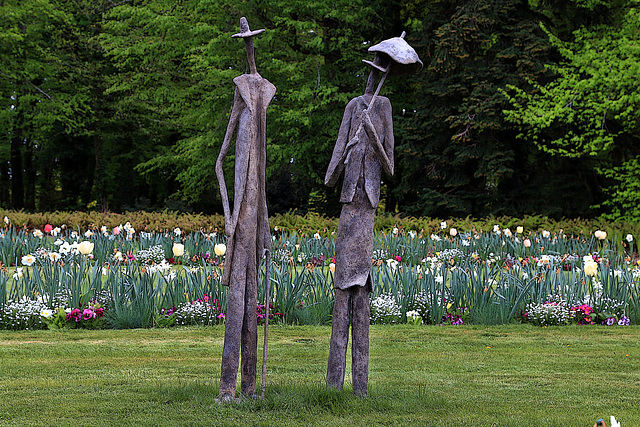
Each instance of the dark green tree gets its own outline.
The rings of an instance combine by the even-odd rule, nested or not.
[[[47,1],[31,1],[23,2],[6,0],[0,3],[3,18],[0,24],[0,100],[1,104],[0,111],[3,129],[1,142],[4,147],[10,147],[2,151],[9,157],[2,160],[9,168],[4,172],[9,174],[9,191],[2,192],[10,198],[2,201],[15,209],[35,208],[35,182],[36,176],[34,164],[35,151],[44,143],[55,122],[60,121],[69,124],[69,110],[64,96],[58,92],[57,77],[61,74],[60,61],[55,55],[55,46],[54,41],[56,28],[64,27],[68,17]]]
[[[550,39],[561,55],[561,60],[550,67],[555,76],[553,80],[534,85],[533,91],[511,86],[511,101],[514,108],[506,112],[509,121],[522,130],[521,139],[534,142],[539,149],[566,162],[589,164],[600,174],[597,184],[607,193],[607,198],[591,199],[592,204],[609,218],[635,218],[640,214],[638,189],[640,185],[639,115],[640,101],[637,86],[637,77],[640,69],[640,15],[638,11],[639,1],[623,0],[608,2],[594,1],[576,1],[576,8],[587,17],[572,32],[560,31],[554,26],[545,28]]]
[[[383,20],[372,5],[363,2],[281,1],[234,2],[227,0],[179,2],[152,1],[124,4],[109,11],[100,40],[116,71],[109,77],[110,86],[106,93],[116,98],[120,116],[138,118],[139,130],[146,132],[151,146],[147,157],[141,157],[136,169],[149,179],[163,175],[176,178],[181,185],[176,194],[198,210],[220,209],[213,168],[226,127],[234,90],[232,79],[246,70],[244,46],[229,36],[238,31],[239,18],[246,15],[252,28],[267,28],[267,32],[256,39],[258,71],[276,85],[278,92],[268,111],[269,201],[275,211],[306,207],[309,200],[327,201],[327,196],[322,182],[344,108],[349,99],[364,89],[365,67],[360,60],[369,56],[366,52],[367,41],[379,39],[374,25]]]
[[[517,131],[504,118],[501,111],[510,105],[501,90],[512,84],[528,89],[531,81],[544,81],[551,77],[544,64],[551,62],[551,45],[538,23],[545,17],[530,7],[527,1],[472,1],[438,2],[423,2],[420,8],[406,11],[419,17],[420,32],[419,51],[425,62],[425,70],[415,86],[415,107],[403,109],[398,128],[399,175],[395,192],[399,211],[415,215],[448,216],[484,216],[490,214],[521,215],[527,213],[565,214],[580,207],[568,205],[558,212],[557,201],[540,192],[540,184],[562,165],[545,161],[533,144],[516,140]],[[549,182],[548,188],[558,184]]]
[[[4,133],[0,143],[3,147],[2,153],[10,152],[7,161],[8,169],[3,171],[3,203],[14,208],[41,209],[77,208],[85,207],[90,194],[95,162],[94,140],[97,123],[96,107],[102,91],[96,80],[97,72],[90,38],[92,34],[86,30],[90,24],[86,19],[85,10],[90,3],[57,1],[35,1],[15,2],[6,0],[0,4],[4,18],[0,26],[0,48],[2,60],[0,75],[1,104],[0,115]]]

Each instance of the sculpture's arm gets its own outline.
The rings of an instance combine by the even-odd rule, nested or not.
[[[351,118],[354,106],[353,100],[347,104],[345,110],[332,156],[324,181],[326,186],[333,187],[337,181],[344,167],[344,163],[350,148],[347,143],[351,126]]]
[[[239,106],[243,102],[236,89],[234,96],[234,102],[230,118],[220,152],[216,162],[215,170],[219,185],[222,202],[223,206],[225,222],[225,234],[229,236],[234,228],[234,224],[232,224],[232,216],[229,206],[229,202],[226,184],[223,169],[223,163],[229,149],[235,128],[236,128],[238,123],[241,109]]]
[[[391,113],[391,106],[388,101],[383,105],[381,117],[383,132],[383,141],[381,141],[369,115],[369,112],[366,108],[362,113],[362,122],[366,133],[376,153],[379,158],[385,173],[391,176],[394,172],[394,160],[393,156],[394,144],[393,129]]]

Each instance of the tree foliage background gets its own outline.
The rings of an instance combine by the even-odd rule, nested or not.
[[[372,59],[367,47],[404,31],[426,66],[420,75],[388,79],[381,92],[392,100],[396,141],[396,176],[384,178],[382,211],[418,216],[547,215],[551,217],[604,216],[615,218],[639,216],[640,161],[637,77],[640,59],[639,0],[488,1],[384,0],[253,0],[123,0],[0,0],[0,207],[31,210],[187,210],[209,213],[221,211],[213,166],[225,132],[233,98],[233,78],[247,70],[243,41],[229,37],[239,29],[239,17],[246,16],[252,28],[268,29],[255,39],[258,71],[277,86],[277,94],[268,111],[268,201],[271,212],[312,211],[335,215],[339,209],[337,190],[322,184],[346,102],[363,92],[368,70],[361,59]],[[226,165],[231,174],[232,156]]]

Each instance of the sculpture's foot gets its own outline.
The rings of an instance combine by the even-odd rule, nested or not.
[[[342,391],[343,387],[343,384],[341,383],[335,383],[329,382],[327,381],[326,385],[328,389],[330,389],[338,391]]]
[[[367,388],[361,389],[354,388],[353,391],[354,396],[359,397],[363,397],[363,398],[368,396],[368,392]]]

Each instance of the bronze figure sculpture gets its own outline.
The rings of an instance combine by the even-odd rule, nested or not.
[[[332,323],[332,331],[326,381],[328,387],[339,389],[343,387],[350,325],[352,329],[352,385],[354,395],[364,396],[368,395],[369,331],[370,315],[369,294],[372,290],[371,276],[375,212],[379,202],[382,171],[393,176],[394,166],[394,142],[391,104],[388,98],[377,96],[386,76],[420,71],[422,65],[416,53],[402,37],[391,38],[368,49],[377,53],[373,61],[365,61],[371,68],[364,95],[352,99],[346,107],[330,163],[325,178],[326,186],[334,186],[343,171],[344,175],[340,201],[343,205],[337,231],[334,287],[335,295]],[[374,86],[381,72],[382,76],[374,94]]]
[[[257,72],[252,37],[262,33],[265,29],[251,31],[245,17],[240,19],[241,32],[232,36],[243,38],[245,42],[249,72],[233,79],[236,86],[231,115],[215,168],[221,194],[225,219],[225,233],[228,237],[226,257],[223,269],[222,283],[229,287],[221,370],[219,397],[220,401],[233,401],[235,397],[239,360],[241,355],[241,393],[245,396],[256,397],[257,335],[257,288],[260,264],[265,250],[269,250],[271,242],[266,200],[265,180],[266,158],[266,110],[276,92],[276,87]],[[230,209],[222,165],[230,146],[235,131],[236,137],[235,146],[234,191],[233,210]]]

